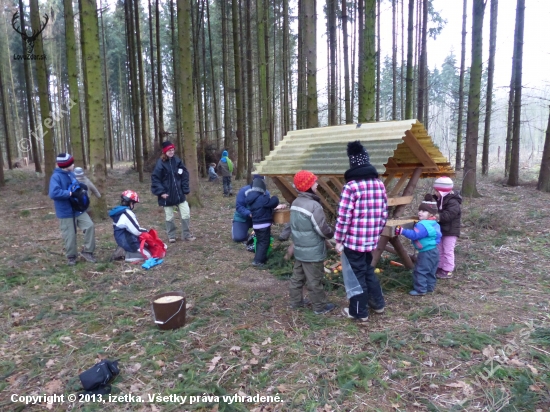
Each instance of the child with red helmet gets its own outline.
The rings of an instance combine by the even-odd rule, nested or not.
[[[139,238],[140,234],[147,231],[147,229],[141,228],[133,211],[136,203],[140,203],[138,193],[132,190],[125,190],[121,195],[121,205],[114,208],[109,211],[109,215],[113,221],[114,236],[118,247],[115,255],[122,254],[123,249],[126,262],[137,262],[142,261],[152,256],[145,247],[143,250],[144,257],[140,251],[140,243]]]

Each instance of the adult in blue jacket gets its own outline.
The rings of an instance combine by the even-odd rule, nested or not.
[[[190,233],[190,209],[185,197],[190,193],[189,184],[189,173],[182,161],[179,157],[175,155],[175,147],[169,140],[162,143],[162,153],[154,168],[151,178],[152,183],[151,186],[152,193],[158,197],[158,204],[164,208],[166,224],[166,229],[170,243],[176,242],[176,227],[174,223],[174,207],[177,207],[180,213],[182,221],[182,240],[193,241],[197,239]]]
[[[69,190],[71,183],[76,178],[73,172],[74,168],[74,159],[69,153],[62,153],[57,156],[56,161],[58,167],[54,170],[49,183],[49,197],[54,201],[54,205],[56,216],[59,220],[61,233],[69,266],[75,266],[77,257],[77,227],[83,231],[84,235],[84,246],[80,256],[84,258],[87,262],[95,263],[96,261],[93,255],[95,248],[95,229],[94,224],[89,215],[85,212],[74,211],[69,200],[72,194]],[[86,185],[80,184],[84,189]]]
[[[234,242],[242,242],[248,240],[248,233],[252,226],[252,220],[251,213],[247,206],[245,193],[252,188],[252,183],[241,188],[238,193],[236,199],[236,208],[233,219],[232,230],[232,238]],[[253,175],[253,179],[258,178],[264,179],[264,177],[259,175]],[[268,197],[269,195],[269,191],[265,190]]]

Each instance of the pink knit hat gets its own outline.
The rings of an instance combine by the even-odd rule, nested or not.
[[[453,188],[453,183],[452,179],[446,176],[443,176],[435,180],[433,187],[438,191],[441,193],[449,193]]]

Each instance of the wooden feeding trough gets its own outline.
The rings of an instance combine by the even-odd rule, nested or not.
[[[420,178],[431,178],[443,176],[454,176],[454,171],[449,162],[435,145],[422,123],[414,119],[408,120],[346,125],[290,131],[285,137],[263,161],[255,165],[257,173],[270,177],[281,192],[287,202],[292,203],[298,194],[292,183],[294,174],[300,170],[309,170],[318,176],[318,192],[323,206],[328,215],[335,219],[341,191],[344,184],[344,173],[349,167],[349,160],[346,153],[347,143],[359,139],[368,152],[371,164],[376,167],[383,180],[387,191],[390,210],[389,219],[373,254],[373,267],[377,262],[383,251],[387,250],[400,256],[406,267],[413,268],[413,263],[398,237],[394,236],[394,228],[398,225],[413,225],[413,219],[402,218],[406,208],[413,200],[413,193]]]

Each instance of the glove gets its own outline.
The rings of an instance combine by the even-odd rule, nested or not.
[[[142,268],[147,269],[149,269],[153,267],[162,263],[163,263],[163,261],[162,259],[154,258],[149,258],[142,264]]]
[[[396,226],[394,230],[395,235],[397,236],[401,235],[401,234],[403,230],[402,226]]]

